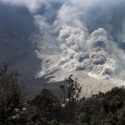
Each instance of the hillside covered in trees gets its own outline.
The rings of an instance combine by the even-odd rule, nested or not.
[[[116,87],[109,91],[105,93],[100,92],[96,95],[92,95],[92,97],[86,98],[80,98],[81,88],[80,84],[77,81],[72,79],[72,75],[66,80],[67,86],[61,85],[59,86],[62,93],[62,95],[57,97],[57,96],[52,93],[51,91],[44,88],[41,92],[40,94],[36,95],[36,97],[31,100],[25,100],[22,87],[19,86],[18,81],[18,77],[19,75],[17,71],[15,70],[12,71],[8,70],[8,66],[5,64],[4,66],[0,68],[0,125],[124,125],[125,123],[125,90],[124,86],[120,88]]]

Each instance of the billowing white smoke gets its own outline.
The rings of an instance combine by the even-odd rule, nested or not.
[[[49,63],[46,63],[46,61],[42,63],[42,69],[45,69],[44,73],[52,71],[56,69],[60,69],[70,71],[79,70],[83,70],[87,72],[91,76],[93,76],[99,78],[111,78],[109,77],[114,76],[118,73],[119,65],[121,68],[121,65],[125,64],[125,55],[123,51],[117,47],[116,43],[112,41],[114,40],[113,39],[109,39],[109,35],[105,29],[100,27],[100,28],[95,29],[92,33],[90,33],[88,28],[86,22],[84,21],[86,17],[86,11],[82,11],[78,8],[74,6],[70,6],[69,4],[64,4],[57,13],[57,15],[53,25],[49,25],[47,30],[52,34],[56,31],[58,33],[54,36],[55,38],[55,42],[57,42],[59,47],[61,50],[60,55],[60,59],[53,64],[50,62],[53,60],[49,60]],[[43,67],[47,65],[48,69]],[[43,75],[43,71],[43,70],[42,70],[41,75]]]
[[[115,72],[116,62],[114,58],[112,57],[116,55],[111,55],[109,52],[110,49],[112,49],[112,46],[114,47],[112,42],[107,39],[106,31],[104,29],[100,28],[101,29],[96,30],[91,34],[89,40],[88,38],[87,43],[89,50],[89,62],[91,62],[92,68],[91,66],[92,71],[91,69],[91,74],[98,75],[96,76],[108,78]],[[114,53],[112,50],[112,54]],[[110,44],[111,46],[109,46]]]
[[[39,49],[36,50],[37,56],[43,60],[41,65],[42,69],[38,76],[42,76],[44,74],[49,73],[57,69],[68,70],[66,71],[82,70],[86,71],[89,75],[100,78],[109,78],[116,75],[120,74],[119,72],[124,69],[125,61],[125,55],[123,51],[123,47],[121,50],[118,46],[122,45],[120,44],[125,41],[124,32],[125,34],[125,25],[124,21],[125,19],[124,15],[118,15],[116,11],[116,6],[120,11],[124,12],[124,6],[120,7],[124,1],[120,0],[115,2],[110,0],[95,0],[92,2],[89,0],[85,2],[78,0],[60,0],[62,1],[54,0],[37,0],[37,2],[34,0],[27,0],[27,2],[24,1],[25,6],[27,6],[37,22],[43,35],[42,40],[40,38],[37,44]],[[18,4],[20,0],[16,0]],[[6,0],[11,1],[13,0]]]
[[[114,48],[114,46],[112,42],[107,39],[107,35],[105,30],[101,28],[98,29],[94,31],[89,35],[87,27],[83,23],[80,19],[81,15],[81,13],[75,8],[74,8],[67,6],[63,6],[59,13],[59,18],[61,21],[59,22],[63,22],[62,29],[61,29],[58,37],[58,41],[60,46],[62,50],[62,57],[59,61],[57,65],[63,69],[70,71],[75,70],[85,70],[91,74],[91,75],[105,78],[109,78],[115,71],[116,63],[115,59],[113,59],[109,52],[112,47]],[[64,21],[64,19],[62,16],[61,12],[64,12],[64,9],[66,14],[68,13],[69,17],[69,18]],[[65,15],[64,15],[65,18],[67,16]],[[113,50],[112,53],[114,53]]]

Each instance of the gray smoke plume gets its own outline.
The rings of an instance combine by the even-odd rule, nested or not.
[[[92,0],[94,1],[89,0],[85,1],[75,0],[29,0],[25,1],[15,0],[16,1],[10,0],[0,0],[6,4],[12,5],[16,7],[19,6],[23,6],[29,10],[30,14],[34,20],[33,20],[36,28],[39,28],[40,32],[34,34],[35,39],[34,43],[36,48],[33,51],[41,61],[41,70],[37,76],[40,77],[45,74],[55,70],[68,70],[66,71],[82,70],[86,71],[90,75],[99,78],[104,78],[108,79],[112,77],[118,77],[123,75],[123,73],[125,62],[125,52],[124,54],[125,46],[125,14],[124,16],[125,10],[125,2],[122,0],[117,1],[105,0]]]
[[[125,57],[124,50],[120,48],[121,43],[122,45],[124,41],[119,41],[124,38],[122,37],[121,36],[119,40],[119,35],[115,35],[119,32],[123,37],[124,25],[121,31],[120,30],[115,32],[116,33],[114,36],[113,29],[117,26],[112,21],[114,18],[114,9],[115,9],[117,5],[119,9],[120,4],[121,5],[123,1],[116,2],[112,4],[108,2],[103,2],[97,1],[93,4],[89,1],[86,8],[84,3],[83,6],[86,9],[81,9],[81,4],[78,8],[78,4],[75,0],[73,4],[66,3],[65,2],[57,12],[57,17],[53,23],[49,27],[50,34],[55,35],[55,42],[57,42],[61,50],[60,54],[60,58],[57,64],[50,66],[49,70],[54,68],[56,67],[61,68],[64,70],[70,71],[79,70],[83,70],[87,71],[89,75],[96,77],[102,78],[106,78],[106,79],[114,76],[118,73],[120,68],[117,68],[123,66],[125,62]],[[118,28],[120,28],[122,24],[120,23]],[[107,8],[106,4],[110,4]],[[52,32],[55,33],[56,34],[52,34]]]

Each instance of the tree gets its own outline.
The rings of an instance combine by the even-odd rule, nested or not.
[[[43,89],[40,94],[35,97],[35,98],[30,101],[29,100],[29,105],[30,109],[28,109],[28,113],[29,111],[28,115],[30,116],[30,121],[34,122],[34,124],[38,122],[39,123],[45,125],[43,124],[48,125],[52,122],[53,123],[57,121],[55,120],[58,120],[60,116],[60,102],[58,98],[54,95],[53,94],[50,90],[44,89]],[[31,110],[31,106],[33,110],[31,111],[33,112],[31,112],[30,108]]]
[[[116,87],[114,88],[110,91],[107,92],[104,96],[103,103],[103,107],[106,112],[110,112],[111,110],[112,113],[116,111],[116,110],[121,108],[122,107],[123,107],[125,100],[125,88],[124,87],[120,88]]]
[[[65,93],[62,95],[64,96],[63,99],[62,105],[63,103],[64,107],[62,107],[62,111],[61,113],[62,119],[61,117],[62,121],[63,122],[64,122],[68,124],[69,122],[73,124],[75,120],[75,116],[74,113],[77,107],[77,103],[79,99],[81,91],[81,87],[82,88],[78,82],[77,83],[78,79],[73,80],[72,76],[74,75],[70,75],[66,80],[67,86],[61,85],[59,86],[63,93]],[[64,95],[67,94],[67,96]]]
[[[0,69],[0,120],[2,124],[7,124],[12,117],[13,112],[15,108],[19,108],[21,107],[20,103],[21,105],[21,91],[20,86],[16,83],[18,83],[18,77],[19,75],[17,71],[16,70],[10,71],[8,69],[8,65],[4,64],[5,65],[1,68]]]
[[[65,101],[65,93],[67,90],[68,95],[67,93],[67,98],[69,102],[74,101],[78,101],[78,100],[80,96],[81,90],[82,88],[78,82],[76,81],[78,81],[77,77],[74,81],[72,78],[73,75],[70,75],[68,79],[66,79],[67,84],[67,88],[66,89],[64,85],[61,85],[59,86],[62,91],[63,91],[64,95],[64,103]]]

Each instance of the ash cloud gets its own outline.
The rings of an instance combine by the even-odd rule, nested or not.
[[[119,47],[124,41],[119,40],[124,38],[117,36],[117,33],[120,33],[122,37],[122,35],[124,30],[123,23],[118,22],[118,24],[116,32],[113,30],[116,29],[115,17],[114,16],[116,12],[114,11],[116,7],[120,9],[120,5],[124,2],[123,1],[115,2],[112,4],[111,3],[107,1],[103,2],[99,1],[95,1],[95,3],[87,2],[89,3],[82,3],[83,5],[78,5],[76,1],[74,1],[70,4],[68,3],[64,3],[61,8],[57,11],[57,17],[54,22],[52,26],[52,24],[48,27],[53,29],[49,29],[50,33],[56,29],[53,28],[57,27],[56,32],[58,34],[55,34],[56,40],[61,50],[61,57],[57,64],[54,66],[51,68],[55,67],[61,68],[64,70],[72,71],[75,70],[84,70],[88,72],[91,76],[102,78],[109,78],[116,75],[120,70],[118,70],[121,65],[123,66],[125,62],[125,58],[124,49]],[[124,23],[124,19],[120,21]],[[122,28],[123,29],[119,30],[121,26]],[[107,7],[105,5],[109,4]]]
[[[37,75],[40,76],[56,69],[60,69],[70,71],[78,70],[82,70],[86,71],[89,75],[100,78],[106,78],[115,77],[119,75],[124,70],[125,60],[125,56],[124,52],[125,46],[125,36],[124,38],[125,30],[125,15],[124,17],[125,9],[124,11],[125,5],[123,0],[116,1],[106,0],[96,0],[92,1],[88,0],[87,1],[73,0],[29,0],[20,2],[19,0],[11,1],[13,0],[6,0],[5,4],[12,2],[13,5],[16,6],[22,5],[26,7],[34,20],[35,27],[39,28],[40,32],[37,34],[37,38],[35,41],[36,46],[35,51],[37,57],[41,59],[41,65],[42,71]]]

